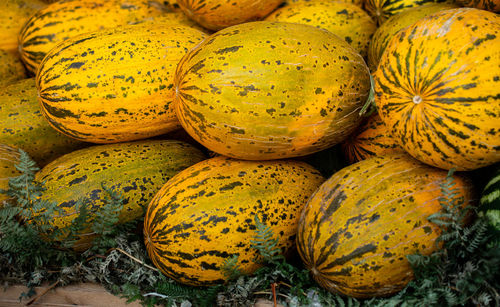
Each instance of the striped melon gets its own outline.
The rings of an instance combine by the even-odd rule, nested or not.
[[[57,157],[83,147],[85,143],[70,138],[58,132],[52,128],[42,115],[38,101],[38,96],[34,78],[19,80],[15,83],[0,89],[0,121],[2,125],[0,128],[0,143],[2,143],[20,148],[27,152],[30,156],[38,165],[43,166]]]
[[[390,134],[384,123],[378,114],[374,114],[367,119],[357,130],[342,143],[342,148],[346,157],[350,163],[357,162],[373,156],[387,155],[393,153],[404,153],[405,151],[401,148]]]
[[[163,15],[170,10],[163,5],[162,1],[138,0],[67,0],[54,3],[39,11],[27,21],[19,34],[19,49],[22,59],[30,72],[35,73],[45,55],[59,43],[67,39],[85,33],[123,25],[134,24],[156,16]]]
[[[14,52],[4,50],[0,49],[0,86],[2,86],[13,83],[18,80],[26,78],[26,71],[18,55]]]
[[[347,42],[363,56],[366,57],[369,43],[372,35],[376,29],[376,24],[366,12],[357,5],[339,1],[318,0],[308,2],[304,1],[293,3],[278,9],[268,16],[265,20],[306,24],[327,30],[337,35],[342,38]]]
[[[21,29],[30,17],[39,10],[47,6],[48,5],[39,0],[0,0],[0,50],[4,50],[12,52],[17,52],[18,48],[18,35]]]
[[[457,0],[457,4],[458,3],[466,7],[471,7],[486,10],[497,13],[500,13],[500,0]]]
[[[22,174],[17,170],[15,166],[19,163],[19,154],[18,150],[14,148],[1,143],[0,144],[0,190],[8,190],[9,186],[9,179],[18,176]],[[10,198],[7,194],[0,193],[0,208],[3,207],[4,202]]]
[[[176,0],[177,3],[182,11],[188,16],[206,28],[213,30],[219,30],[226,27],[251,21],[258,20],[263,18],[277,8],[285,0],[234,0],[230,1],[210,0]]]
[[[427,3],[435,3],[444,2],[447,0],[366,0],[365,2],[364,9],[377,21],[378,25],[382,25],[388,19],[392,16],[399,14],[411,8],[421,6]]]
[[[392,38],[401,30],[407,27],[426,16],[442,10],[456,8],[457,5],[449,3],[426,3],[428,4],[407,9],[405,11],[390,17],[387,21],[382,24],[374,33],[368,49],[368,63],[370,71],[374,72],[385,49]]]
[[[441,11],[424,18],[398,33],[387,46],[374,77],[375,81],[375,99],[380,116],[399,144],[411,155],[427,164],[446,169],[471,170],[492,164],[500,160],[500,16],[488,11],[466,8]]]
[[[169,26],[159,23],[143,23],[137,25],[121,27],[81,35],[65,41],[52,50],[45,58],[41,65],[36,79],[43,113],[53,127],[64,134],[79,140],[97,143],[111,143],[142,139],[166,133],[180,127],[171,103],[175,94],[173,82],[175,70],[178,62],[187,51],[205,38],[205,33],[189,27]]]
[[[241,271],[250,273],[260,267],[258,252],[250,246],[256,234],[255,218],[256,216],[280,238],[277,247],[286,253],[294,244],[297,224],[300,213],[308,198],[324,180],[320,173],[306,163],[291,160],[283,161],[245,161],[219,156],[201,162],[186,169],[175,176],[164,185],[151,202],[147,210],[144,223],[145,244],[149,255],[155,265],[166,275],[184,284],[202,286],[223,282],[228,277],[224,275],[223,265],[229,258],[238,256],[237,264]]]
[[[191,145],[182,142],[170,140],[147,140],[143,141],[95,146],[75,151],[58,158],[38,172],[35,179],[40,182],[45,182],[46,191],[42,195],[43,200],[57,203],[59,208],[63,209],[64,215],[54,215],[53,225],[61,228],[69,225],[78,215],[75,205],[78,199],[83,198],[90,200],[91,210],[91,222],[95,213],[104,205],[106,194],[103,190],[103,185],[121,195],[124,201],[124,205],[119,218],[120,223],[124,223],[142,216],[144,208],[158,191],[169,179],[182,170],[204,159],[204,155]],[[89,247],[94,236],[89,229],[85,229],[81,232],[79,240],[75,244],[74,249],[80,251]]]
[[[323,287],[332,292],[358,298],[390,295],[399,291],[413,278],[413,272],[406,256],[417,253],[428,255],[437,249],[435,242],[440,233],[438,226],[426,219],[432,214],[440,212],[442,207],[438,199],[444,195],[439,185],[445,183],[448,172],[428,166],[406,155],[389,155],[370,158],[349,166],[337,172],[324,183],[309,200],[300,218],[297,236],[297,247],[304,264],[310,271],[314,279]],[[465,206],[474,203],[473,186],[471,181],[454,175],[457,197],[463,200]]]
[[[199,142],[210,150],[230,157],[253,160],[274,159],[306,155],[332,146],[340,142],[352,132],[361,121],[359,112],[368,96],[370,85],[368,68],[359,53],[337,36],[325,30],[302,24],[262,21],[247,23],[227,28],[215,33],[187,54],[178,65],[175,78],[176,95],[174,104],[177,116],[185,130]]]

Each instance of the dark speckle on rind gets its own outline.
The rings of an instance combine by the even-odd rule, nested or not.
[[[84,62],[75,62],[71,63],[68,67],[68,69],[78,69],[84,65],[86,63]]]
[[[228,47],[215,51],[215,54],[224,54],[238,51],[241,47],[242,49],[243,47],[241,44],[240,46],[236,46]]]
[[[76,178],[69,182],[69,184],[68,184],[70,187],[76,184],[81,183],[87,180],[87,175],[84,175],[84,176],[77,178]]]

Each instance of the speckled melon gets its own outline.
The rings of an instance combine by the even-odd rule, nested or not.
[[[265,20],[272,21],[288,22],[305,24],[325,29],[337,35],[342,38],[347,42],[363,56],[367,56],[367,51],[372,35],[376,29],[376,24],[366,12],[357,5],[339,1],[318,0],[308,2],[304,1],[293,3],[278,9],[268,16]]]
[[[23,26],[31,16],[39,10],[47,6],[47,4],[38,0],[0,0],[0,49],[12,52],[18,52],[18,34]]]
[[[407,27],[426,16],[442,10],[456,8],[457,4],[447,3],[430,3],[423,5],[408,9],[391,17],[378,28],[374,33],[368,49],[368,63],[370,71],[374,72],[386,47],[394,36],[401,30]]]
[[[176,0],[177,3],[182,11],[188,16],[206,28],[217,31],[226,27],[251,21],[260,20],[277,8],[285,0],[196,0]]]
[[[149,255],[155,265],[166,275],[184,284],[199,286],[205,286],[223,282],[227,279],[222,268],[227,260],[237,256],[237,264],[241,271],[251,273],[261,266],[258,251],[250,246],[257,235],[255,217],[270,228],[279,239],[277,247],[286,253],[294,244],[298,219],[301,211],[307,200],[324,180],[320,173],[306,163],[291,160],[275,161],[245,161],[219,156],[201,162],[184,170],[167,182],[153,199],[147,210],[144,225],[145,244]]]
[[[26,71],[18,55],[14,52],[0,49],[0,86],[4,86],[8,84],[14,83],[16,81],[27,77],[26,75]]]
[[[175,79],[176,95],[174,104],[177,116],[185,130],[195,139],[210,150],[230,157],[253,160],[273,159],[302,156],[325,149],[339,143],[353,131],[361,121],[359,113],[368,96],[370,82],[368,69],[361,55],[343,40],[329,31],[302,24],[262,21],[243,24],[227,28],[215,33],[184,56],[177,68]]]
[[[444,169],[471,170],[500,162],[500,15],[483,10],[468,8],[459,8],[438,12],[424,18],[398,33],[390,42],[383,54],[374,76],[375,82],[375,100],[380,116],[397,141],[409,154],[425,163]]]
[[[323,287],[332,292],[358,298],[390,295],[402,290],[413,277],[413,271],[406,257],[417,253],[428,255],[437,250],[436,239],[440,233],[439,227],[428,220],[429,216],[442,210],[439,198],[444,197],[440,185],[446,182],[448,172],[424,164],[406,155],[389,155],[370,158],[349,166],[337,172],[324,183],[309,200],[300,218],[297,236],[297,247],[304,264],[310,271],[314,279]],[[476,201],[471,181],[454,174],[455,198],[463,200],[463,205],[473,205]]]
[[[8,183],[10,178],[15,177],[22,174],[17,170],[15,166],[19,163],[19,157],[20,155],[17,149],[14,148],[1,143],[0,144],[0,190],[7,190],[9,187]],[[0,193],[0,208],[3,207],[4,202],[10,198],[7,194]]]
[[[357,130],[342,143],[342,149],[349,162],[352,163],[360,161],[370,157],[385,155],[393,153],[406,153],[397,143],[390,133],[378,114],[374,114],[367,119]]]
[[[204,159],[204,155],[197,149],[190,145],[182,142],[170,140],[147,140],[143,141],[94,146],[75,151],[59,158],[46,166],[36,174],[36,181],[45,182],[46,190],[43,194],[42,199],[57,203],[59,208],[63,209],[64,214],[53,216],[53,225],[59,227],[67,227],[78,215],[75,205],[78,199],[83,198],[90,200],[91,222],[96,212],[104,205],[106,194],[103,190],[103,186],[116,192],[122,197],[124,205],[119,218],[119,223],[124,223],[142,216],[144,208],[158,191],[169,179],[182,170]],[[78,240],[75,244],[74,249],[79,251],[89,247],[94,236],[89,229],[83,229]]]
[[[65,40],[84,33],[125,25],[134,24],[156,16],[160,16],[170,11],[161,1],[151,0],[69,0],[53,3],[39,11],[29,19],[19,33],[19,50],[22,58],[28,70],[35,73],[45,55],[59,43]]]
[[[19,80],[15,83],[0,89],[0,121],[2,124],[0,127],[0,143],[2,143],[20,148],[27,152],[32,159],[40,166],[44,166],[49,162],[62,155],[85,146],[86,144],[68,137],[58,132],[52,128],[42,115],[38,101],[38,94],[34,78]]]
[[[206,37],[205,33],[190,27],[182,26],[172,26],[149,22],[131,26],[120,27],[85,34],[66,40],[53,49],[43,60],[36,78],[43,114],[55,129],[75,139],[96,143],[111,143],[143,139],[163,134],[181,127],[171,104],[175,94],[173,82],[175,69],[183,55]]]

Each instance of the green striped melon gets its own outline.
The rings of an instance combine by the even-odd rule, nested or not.
[[[171,26],[160,23],[149,22],[131,26],[120,27],[85,34],[66,40],[50,51],[41,64],[36,78],[43,114],[55,129],[75,139],[96,143],[112,143],[136,140],[164,134],[180,127],[172,105],[175,93],[174,84],[174,73],[177,65],[183,55],[206,37],[204,33],[191,27],[181,26]]]
[[[182,142],[170,140],[146,140],[142,141],[95,146],[75,151],[60,157],[41,169],[36,175],[36,180],[45,183],[45,191],[42,196],[43,200],[57,203],[58,207],[64,210],[62,215],[55,214],[52,222],[53,226],[61,228],[67,227],[78,216],[79,212],[75,207],[77,200],[81,198],[89,199],[91,207],[91,222],[96,212],[104,205],[106,194],[103,190],[103,186],[116,192],[121,195],[124,205],[119,217],[119,222],[124,223],[142,216],[144,209],[158,191],[169,179],[182,170],[198,162],[202,161],[205,157],[199,150],[188,144]],[[89,228],[81,231],[78,241],[75,244],[74,249],[80,251],[89,247],[94,237]]]
[[[252,160],[275,159],[302,156],[322,150],[339,143],[351,133],[361,122],[360,111],[368,96],[370,81],[368,69],[361,55],[343,40],[328,31],[303,24],[263,21],[245,23],[227,28],[213,34],[183,57],[178,66],[175,76],[176,97],[174,103],[177,116],[182,126],[193,138],[212,151],[235,158]]]
[[[365,298],[390,295],[402,290],[413,277],[413,271],[406,257],[417,253],[428,255],[437,250],[436,238],[440,235],[440,228],[428,220],[429,216],[442,210],[439,198],[444,197],[440,185],[447,181],[447,171],[428,166],[404,154],[372,157],[344,168],[325,181],[309,200],[300,217],[297,236],[297,247],[302,260],[316,281],[323,287],[332,292],[358,298]],[[456,198],[462,198],[464,205],[473,205],[475,201],[472,182],[466,178],[454,175],[454,187],[457,191]]]
[[[230,258],[237,257],[237,266],[243,273],[251,273],[262,265],[257,250],[251,247],[251,241],[257,236],[255,217],[271,229],[278,239],[277,247],[286,253],[294,246],[297,224],[300,213],[307,200],[324,180],[320,173],[306,163],[291,160],[257,161],[236,160],[226,157],[220,156],[200,162],[180,172],[166,183],[151,202],[147,210],[144,223],[145,244],[149,255],[153,262],[164,274],[184,284],[199,286],[207,286],[227,280],[223,269],[224,265]]]
[[[500,160],[500,16],[487,11],[469,8],[457,8],[438,12],[423,18],[398,33],[390,42],[383,54],[374,76],[375,82],[375,100],[380,116],[398,143],[412,156],[423,162],[443,169],[472,170],[496,163]]]
[[[40,166],[44,166],[51,161],[60,156],[85,146],[86,144],[68,137],[53,129],[45,119],[42,114],[38,100],[38,93],[36,87],[35,80],[31,78],[18,81],[15,83],[0,89],[0,121],[2,125],[0,128],[0,143],[2,143],[20,148],[27,152],[32,159]]]

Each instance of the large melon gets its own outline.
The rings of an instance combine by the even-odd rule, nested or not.
[[[204,155],[197,149],[190,145],[182,142],[169,140],[148,140],[144,141],[95,146],[75,151],[59,158],[46,166],[36,174],[36,181],[45,182],[45,190],[41,199],[56,203],[65,213],[53,217],[53,226],[62,228],[70,225],[80,212],[74,207],[79,198],[90,200],[90,223],[94,218],[95,214],[105,203],[106,193],[102,190],[105,187],[118,193],[125,202],[119,218],[120,224],[141,217],[144,209],[156,193],[169,179],[182,170],[204,159]],[[83,229],[74,247],[75,250],[82,250],[89,247],[94,236],[90,229]]]
[[[163,5],[161,1],[137,0],[67,0],[54,3],[39,11],[26,22],[19,34],[19,51],[28,70],[35,73],[45,55],[59,43],[67,39],[85,33],[125,25],[134,24],[158,16],[163,15],[170,10]]]
[[[180,127],[171,103],[175,95],[174,84],[174,73],[178,62],[186,52],[204,39],[206,35],[202,32],[193,28],[180,26],[170,26],[159,23],[143,23],[137,25],[121,27],[81,35],[65,41],[52,50],[43,60],[36,78],[43,113],[53,127],[63,133],[76,139],[97,143],[111,143],[142,139],[166,133]]]
[[[325,182],[309,200],[300,218],[297,237],[297,246],[300,256],[316,281],[329,291],[353,297],[362,298],[390,295],[403,289],[413,277],[413,271],[406,257],[416,253],[428,255],[437,250],[436,238],[440,235],[439,227],[428,220],[429,216],[442,210],[439,199],[444,196],[440,185],[446,183],[448,172],[428,166],[406,155],[390,155],[370,158],[349,166],[337,172]],[[455,198],[463,200],[463,205],[471,205],[474,201],[473,185],[471,181],[454,175]]]
[[[53,129],[45,119],[42,114],[38,100],[38,95],[34,78],[19,80],[15,83],[0,89],[0,121],[2,125],[0,128],[0,143],[2,143],[19,148],[27,152],[32,159],[40,166],[44,166],[49,162],[62,155],[85,146],[86,144],[68,137]]]
[[[245,273],[251,273],[261,266],[259,254],[251,245],[256,236],[256,217],[271,229],[278,241],[276,248],[280,248],[284,252],[289,251],[294,244],[298,219],[301,211],[307,200],[324,180],[320,173],[306,163],[291,160],[283,161],[242,161],[219,156],[201,162],[181,172],[166,183],[154,198],[147,209],[144,225],[145,244],[149,255],[155,265],[166,275],[182,283],[199,286],[207,286],[227,280],[223,266],[230,258],[237,257],[237,267]]]
[[[268,16],[265,20],[306,24],[327,30],[337,35],[347,42],[363,56],[366,57],[368,48],[372,35],[376,29],[376,24],[368,14],[357,5],[339,1],[318,0],[309,2],[303,1],[293,3],[278,9]]]
[[[359,113],[368,96],[370,82],[368,69],[361,55],[339,37],[325,30],[301,24],[261,21],[242,24],[227,28],[215,33],[187,54],[178,65],[175,80],[176,93],[175,102],[176,113],[182,125],[190,135],[212,151],[235,158],[254,160],[285,158],[311,154],[339,143],[353,131],[361,121]]]
[[[260,20],[277,8],[285,0],[234,0],[230,1],[210,0],[177,0],[176,2],[186,15],[205,27],[212,30],[219,30],[226,27],[251,21]]]
[[[409,154],[425,163],[445,169],[472,170],[500,161],[500,16],[487,11],[467,8],[461,8],[442,11],[423,18],[397,34],[386,48],[374,77],[375,81],[375,100],[381,117],[396,140]]]
[[[424,5],[410,8],[396,15],[392,16],[377,29],[373,35],[368,50],[368,63],[370,71],[374,72],[385,49],[393,37],[401,30],[411,25],[424,17],[439,11],[449,9],[456,8],[457,5],[449,3],[428,3]]]

